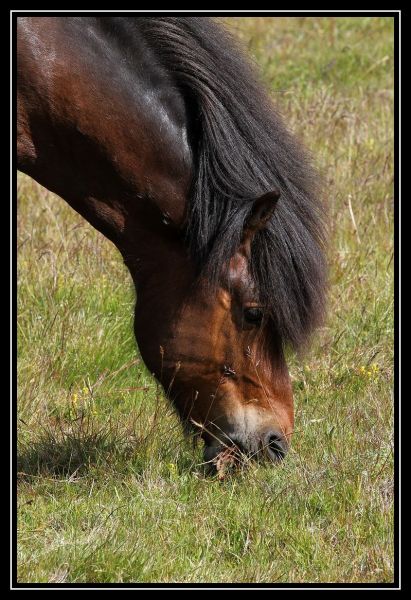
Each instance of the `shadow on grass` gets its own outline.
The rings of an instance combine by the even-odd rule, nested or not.
[[[128,461],[141,449],[144,456],[148,441],[140,439],[131,428],[125,430],[110,423],[102,426],[97,424],[91,419],[86,418],[74,420],[70,422],[57,420],[52,424],[42,426],[30,435],[25,435],[24,440],[19,442],[17,458],[17,471],[19,480],[30,476],[69,477],[86,474],[92,468],[105,465],[108,471],[109,466]]]
[[[180,474],[192,472],[198,464],[193,455],[194,445],[189,439],[173,438],[170,430],[165,431],[152,425],[143,434],[134,422],[125,424],[109,422],[103,425],[96,423],[91,417],[70,421],[56,420],[46,426],[36,426],[35,430],[26,431],[19,441],[17,457],[17,473],[19,481],[32,477],[72,478],[85,475],[95,469],[103,469],[108,473],[115,471],[120,472],[124,475],[128,472],[140,477],[167,464],[172,463],[176,466]]]

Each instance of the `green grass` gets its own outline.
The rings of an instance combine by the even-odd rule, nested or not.
[[[203,474],[200,449],[183,437],[178,421],[137,354],[132,328],[134,296],[131,280],[115,248],[61,201],[22,175],[18,181],[18,582],[393,582],[393,18],[280,18],[233,18],[229,20],[261,67],[263,76],[289,126],[306,141],[326,175],[325,193],[331,215],[329,312],[327,322],[315,337],[309,355],[289,358],[296,402],[296,431],[288,459],[279,467],[255,465],[220,482]]]

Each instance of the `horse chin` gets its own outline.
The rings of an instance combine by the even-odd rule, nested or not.
[[[227,446],[221,445],[206,445],[204,449],[203,455],[205,464],[206,463],[213,463],[217,457],[221,452],[223,452],[226,447]]]

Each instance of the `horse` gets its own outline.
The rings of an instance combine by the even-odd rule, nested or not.
[[[294,426],[293,392],[286,357],[287,348],[300,352],[323,319],[326,293],[326,221],[319,174],[309,153],[285,124],[238,41],[217,21],[208,17],[143,16],[21,17],[17,19],[17,168],[63,199],[117,247],[136,288],[135,337],[144,363],[162,386],[186,430],[195,432],[204,442],[204,460],[211,463],[227,449],[238,449],[246,456],[278,462],[288,453]]]

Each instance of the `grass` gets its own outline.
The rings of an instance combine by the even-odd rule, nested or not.
[[[249,47],[275,100],[291,128],[306,141],[326,175],[326,194],[331,216],[329,317],[315,338],[309,355],[289,358],[296,402],[296,432],[288,459],[279,467],[255,465],[221,482],[202,473],[200,449],[183,437],[175,415],[138,357],[132,330],[134,295],[131,280],[115,248],[61,201],[26,177],[18,175],[18,582],[299,582],[393,582],[393,18],[284,18],[230,18],[228,22]]]

